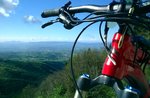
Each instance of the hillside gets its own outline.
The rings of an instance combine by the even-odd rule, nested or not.
[[[57,71],[62,70],[68,61],[70,56],[71,48],[73,44],[72,42],[0,42],[0,98],[14,98],[14,96],[18,95],[23,89],[30,85],[31,86],[35,87],[39,85],[51,74],[52,74]],[[76,50],[83,50],[90,47],[99,48],[97,44],[99,43],[79,43],[77,46]]]
[[[16,94],[22,91],[23,88],[30,84],[30,85],[35,86],[39,85],[48,75],[54,73],[56,71],[63,69],[65,62],[63,61],[30,61],[18,61],[6,60],[0,59],[0,98],[11,98]]]

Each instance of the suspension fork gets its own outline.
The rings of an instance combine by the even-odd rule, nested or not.
[[[89,79],[91,78],[86,76],[88,75],[84,75],[80,76],[80,77],[77,82],[78,86],[80,90],[80,92],[87,91],[92,88],[98,85],[105,85],[109,86],[113,88],[116,94],[117,98],[139,98],[139,92],[138,90],[131,87],[125,88],[124,88],[122,83],[121,80],[114,78],[104,75],[101,75],[97,77],[94,79]],[[76,89],[76,92],[74,98],[81,98],[81,96],[80,96],[78,91]]]

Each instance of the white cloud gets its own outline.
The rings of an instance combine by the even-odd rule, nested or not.
[[[8,17],[9,15],[6,11],[5,9],[0,7],[0,15]]]
[[[0,15],[2,16],[9,17],[10,15],[13,11],[18,5],[19,4],[19,0],[0,0]]]
[[[40,23],[42,21],[37,18],[31,15],[27,15],[29,16],[24,16],[24,18],[25,22],[30,23]]]

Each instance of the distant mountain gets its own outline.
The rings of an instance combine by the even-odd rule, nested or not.
[[[73,46],[73,42],[23,42],[11,41],[13,42],[9,41],[11,42],[0,42],[0,52],[26,52],[31,51],[29,52],[35,51],[33,52],[49,51],[56,51],[54,52],[65,50],[63,51],[67,51],[71,50],[72,46]],[[104,46],[100,43],[90,43],[84,42],[81,42],[77,43],[76,49],[94,48],[98,49],[103,47]]]

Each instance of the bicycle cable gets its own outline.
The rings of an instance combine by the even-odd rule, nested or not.
[[[81,30],[81,31],[78,35],[74,42],[73,47],[72,45],[71,56],[71,65],[70,66],[72,67],[70,67],[73,80],[77,90],[81,98],[83,98],[78,86],[77,82],[76,82],[74,70],[73,65],[73,56],[75,48],[76,45],[78,40],[85,30],[89,27],[97,22],[96,20],[95,22],[93,22],[89,24]]]

